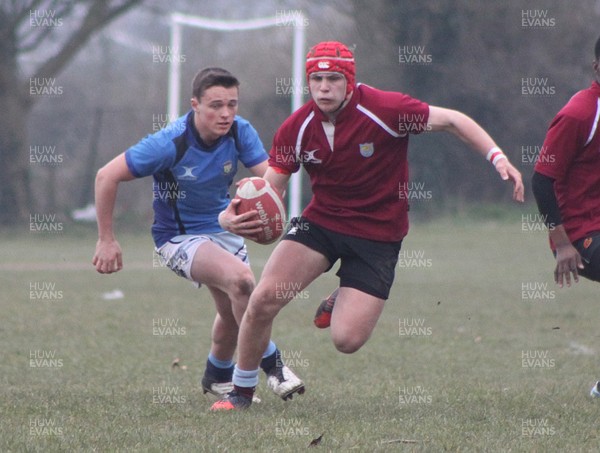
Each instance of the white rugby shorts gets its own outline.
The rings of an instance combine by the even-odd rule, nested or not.
[[[198,287],[202,286],[199,283],[194,281],[191,276],[191,268],[194,257],[199,246],[209,240],[238,258],[244,263],[249,265],[249,261],[246,246],[242,237],[233,234],[225,231],[225,232],[203,234],[199,235],[190,235],[190,234],[175,236],[163,245],[155,250],[164,265],[165,265],[178,275],[194,282]]]

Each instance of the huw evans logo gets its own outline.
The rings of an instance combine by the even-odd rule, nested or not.
[[[549,357],[549,351],[531,350],[523,350],[521,354],[521,362],[522,368],[555,368],[555,360]]]
[[[56,152],[56,145],[34,145],[30,147],[29,160],[31,164],[35,164],[43,166],[55,166],[63,163],[64,159],[64,155]]]
[[[52,418],[35,417],[29,419],[29,436],[62,436],[64,433],[62,427],[57,425],[56,421]]]
[[[181,394],[179,387],[173,387],[166,386],[162,387],[152,387],[152,404],[185,404],[187,400],[186,396]]]
[[[524,28],[552,28],[556,26],[556,18],[550,16],[548,9],[522,9],[521,12],[521,26]]]
[[[30,300],[41,300],[54,301],[63,299],[63,291],[58,289],[55,282],[41,281],[31,281],[29,284],[29,296]]]
[[[399,62],[400,64],[417,65],[427,65],[431,64],[433,60],[432,55],[426,52],[425,46],[406,45],[398,47]]]
[[[425,250],[400,250],[398,258],[398,268],[428,268],[432,267],[432,259],[425,256]]]
[[[63,24],[63,19],[57,16],[57,11],[50,9],[48,10],[29,10],[29,25],[34,28],[39,27],[44,27],[48,28],[55,27],[61,27]]]
[[[309,431],[308,427],[304,425],[301,419],[295,418],[291,418],[287,419],[281,418],[276,420],[275,427],[275,433],[277,437],[284,437],[305,436],[309,435]]]
[[[420,386],[416,386],[410,387],[404,386],[399,389],[399,404],[403,405],[416,404],[432,404],[432,395],[424,388]]]
[[[556,294],[554,290],[549,289],[549,286],[547,282],[522,282],[521,287],[521,296],[522,300],[543,301],[553,300],[556,298]]]
[[[63,358],[57,358],[56,351],[54,350],[30,350],[29,361],[29,366],[32,368],[63,368]]]
[[[152,332],[153,336],[185,336],[187,333],[185,326],[180,325],[180,320],[175,318],[157,318],[152,320]]]
[[[425,318],[399,318],[399,336],[432,336],[432,328],[425,325]]]
[[[29,89],[29,93],[30,95],[54,97],[59,96],[63,94],[63,87],[56,84],[56,78],[50,77],[49,78],[43,77],[37,77],[33,78],[30,78]]]
[[[552,96],[556,94],[556,87],[550,84],[548,77],[527,77],[521,79],[521,95],[528,97],[547,97]]]

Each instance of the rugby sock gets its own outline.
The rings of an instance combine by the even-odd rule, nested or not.
[[[234,369],[233,378],[234,390],[241,395],[251,399],[253,396],[255,387],[257,386],[259,380],[258,375],[259,369],[247,371],[248,370],[241,370],[236,365]]]
[[[240,395],[251,400],[253,399],[255,387],[248,388],[246,387],[240,387],[236,385],[234,385],[234,391],[236,392]]]
[[[209,353],[207,361],[206,366],[207,373],[214,377],[217,381],[222,382],[227,382],[232,379],[233,369],[233,360],[220,360],[215,357],[212,353]]]
[[[277,353],[278,351],[276,346],[273,341],[270,341],[268,346],[263,355],[261,361],[260,366],[263,371],[268,374],[271,369],[277,365]]]

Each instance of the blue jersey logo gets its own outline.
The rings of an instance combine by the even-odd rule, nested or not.
[[[193,170],[199,167],[197,166],[190,167],[186,166],[182,166],[183,170],[184,170],[183,173],[177,176],[177,179],[182,180],[186,180],[191,181],[196,180],[199,178],[193,174]]]

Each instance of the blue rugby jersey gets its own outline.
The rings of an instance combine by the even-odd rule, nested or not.
[[[238,147],[232,133],[222,137],[213,145],[209,147],[203,143],[193,123],[193,110],[161,130],[144,138],[125,152],[126,162],[131,173],[137,178],[153,175],[153,198],[154,220],[151,233],[157,248],[178,234],[193,234],[212,233],[224,231],[218,223],[218,214],[227,207],[230,201],[229,190],[237,170],[238,159],[248,168],[267,160],[268,156],[256,131],[249,122],[236,115]]]

